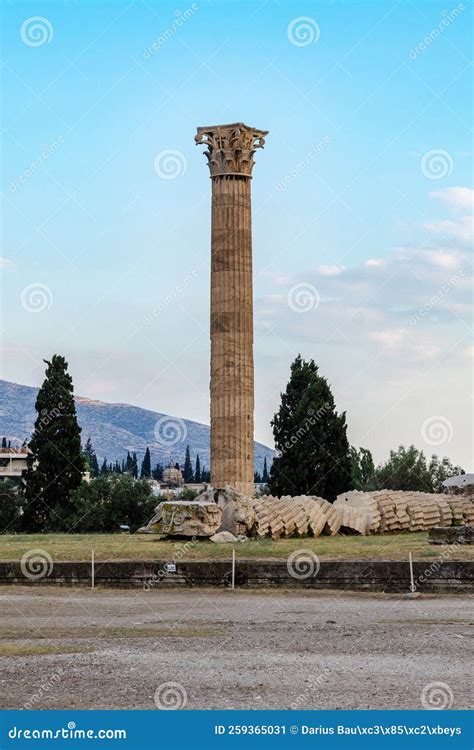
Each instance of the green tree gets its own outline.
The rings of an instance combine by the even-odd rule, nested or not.
[[[254,482],[255,484],[259,484],[262,483],[262,478],[258,471],[254,471]]]
[[[151,518],[157,500],[152,494],[149,482],[145,481],[135,481],[131,475],[127,474],[121,476],[114,474],[100,476],[89,483],[84,482],[72,495],[73,512],[71,518],[71,528],[76,532],[98,532],[105,533],[118,532],[120,525],[129,525],[132,532],[143,525]]]
[[[201,483],[202,479],[201,478],[201,474],[200,459],[199,454],[197,454],[196,459],[195,465],[194,480],[197,483]]]
[[[37,414],[33,435],[30,442],[30,447],[35,457],[37,464],[25,473],[26,487],[26,502],[22,519],[26,531],[42,531],[48,528],[55,529],[68,529],[68,515],[70,511],[70,493],[80,485],[84,468],[80,436],[81,430],[77,421],[72,379],[67,370],[68,365],[64,357],[55,354],[50,362],[45,360],[46,366],[45,379],[38,393],[35,406]]]
[[[106,457],[104,457],[103,462],[100,469],[100,474],[102,475],[106,475],[108,472],[108,466]]]
[[[271,493],[279,496],[307,494],[321,496],[332,502],[339,493],[349,488],[351,483],[351,470],[345,413],[337,414],[333,395],[326,379],[318,374],[319,369],[312,359],[307,363],[299,354],[291,366],[291,374],[285,393],[281,394],[281,405],[272,422],[275,444],[278,454],[274,459],[270,473],[269,486]]]
[[[0,533],[11,533],[20,530],[21,509],[23,499],[17,488],[8,480],[6,481],[0,481]]]
[[[371,451],[362,447],[358,449],[351,446],[350,451],[352,489],[367,491],[373,490],[377,488],[376,479],[376,470]]]
[[[147,479],[151,478],[151,458],[150,451],[147,445],[146,449],[143,461],[142,460],[141,468],[140,477]]]
[[[127,451],[127,455],[125,461],[125,472],[132,475],[133,473],[133,459],[129,451]]]
[[[433,492],[444,492],[443,482],[450,477],[465,474],[465,472],[459,465],[453,465],[447,457],[441,458],[432,454],[428,469],[430,474],[433,490]]]
[[[432,492],[432,483],[431,478],[425,457],[422,451],[417,450],[413,444],[407,448],[403,446],[399,446],[398,450],[390,452],[390,458],[376,469],[376,482],[378,488],[390,489],[394,490]]]
[[[376,469],[376,487],[385,489],[430,492],[439,492],[443,490],[442,482],[451,476],[455,476],[465,472],[460,466],[454,466],[447,457],[441,458],[434,455],[430,458],[429,464],[423,452],[411,445],[407,448],[400,446],[397,451],[391,451],[389,460]]]
[[[191,483],[193,480],[193,471],[191,459],[190,454],[189,444],[186,448],[184,467],[183,474],[184,481],[187,483]]]
[[[163,470],[164,468],[162,464],[158,462],[156,465],[155,469],[153,471],[153,478],[158,481],[162,480]]]
[[[4,448],[7,448],[7,441],[6,437],[3,437],[2,440],[2,446],[0,447]]]
[[[133,452],[132,457],[132,468],[131,472],[134,479],[138,479],[138,462],[136,452]]]
[[[267,465],[267,459],[265,455],[264,460],[263,470],[262,477],[262,482],[266,484],[269,480],[269,477]]]
[[[98,476],[99,472],[99,467],[97,457],[92,444],[90,436],[88,438],[85,445],[84,450],[85,469],[89,471],[92,478]]]
[[[191,501],[195,499],[198,495],[199,493],[195,490],[188,487],[180,491],[178,495],[178,499],[181,501]]]

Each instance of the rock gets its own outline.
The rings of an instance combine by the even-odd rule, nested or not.
[[[253,500],[248,496],[241,494],[229,486],[214,492],[214,500],[222,511],[221,525],[218,531],[227,531],[236,536],[242,534],[246,535],[255,523],[255,513],[253,507]]]
[[[436,526],[429,530],[428,539],[429,543],[434,544],[474,544],[474,526],[463,525],[463,526],[446,527]]]
[[[238,541],[238,538],[230,532],[226,531],[221,531],[210,537],[210,541],[217,543],[233,543]]]
[[[213,502],[200,502],[196,501],[165,501],[160,504],[155,515],[144,529],[144,533],[154,533],[169,536],[200,537],[209,537],[216,533],[221,523],[222,510]]]
[[[161,503],[156,506],[154,510],[155,514],[148,523],[147,525],[138,529],[136,533],[151,534],[161,534],[160,527],[160,523],[162,515],[161,508],[162,504]]]

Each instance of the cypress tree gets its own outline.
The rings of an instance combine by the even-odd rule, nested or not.
[[[7,448],[7,442],[6,437],[3,437],[2,440],[2,448]]]
[[[262,477],[262,482],[264,483],[268,483],[269,478],[267,466],[267,459],[265,455],[264,459],[264,463]]]
[[[158,481],[162,480],[163,470],[163,466],[162,464],[158,462],[154,471],[153,472],[153,478]]]
[[[132,471],[131,471],[133,478],[137,479],[138,477],[138,464],[136,452],[133,452],[132,457]]]
[[[201,477],[200,459],[199,454],[197,454],[196,459],[194,477],[194,481],[197,483],[201,483],[202,480]]]
[[[330,387],[325,378],[318,374],[319,369],[312,359],[307,363],[299,354],[291,366],[291,375],[285,392],[281,396],[281,405],[272,422],[275,445],[278,453],[273,462],[270,473],[269,486],[271,493],[277,495],[319,495],[330,501],[351,486],[351,466],[345,413],[338,414]]]
[[[140,477],[147,479],[151,478],[151,458],[150,451],[147,445],[145,453],[144,458],[141,465],[141,470]]]
[[[68,516],[71,512],[70,493],[81,485],[84,462],[81,446],[81,430],[77,421],[72,379],[67,370],[68,366],[65,358],[59,355],[54,355],[50,362],[45,360],[46,368],[45,379],[38,393],[35,406],[37,414],[33,433],[29,446],[35,456],[37,464],[25,473],[26,486],[25,495],[27,501],[22,519],[26,531],[42,531],[47,528],[58,529],[68,528]]]
[[[186,448],[184,467],[183,474],[184,481],[187,483],[191,483],[193,480],[193,472],[191,460],[190,455],[190,450],[189,445]]]
[[[97,477],[99,473],[99,469],[97,457],[94,450],[90,437],[88,437],[84,450],[84,454],[87,470],[89,470],[92,477]]]

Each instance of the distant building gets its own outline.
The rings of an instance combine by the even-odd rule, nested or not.
[[[444,491],[449,494],[469,494],[474,492],[474,473],[466,473],[446,479],[443,483]]]
[[[184,479],[181,470],[171,465],[164,469],[162,474],[162,478],[160,482],[162,488],[167,488],[171,489],[182,488],[184,485]]]
[[[7,448],[0,448],[0,481],[10,481],[16,485],[20,485],[23,480],[23,475],[25,471],[33,465],[34,459],[32,451],[26,447],[17,448],[15,447],[9,447]]]

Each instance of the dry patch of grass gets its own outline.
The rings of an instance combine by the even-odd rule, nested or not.
[[[95,553],[96,563],[119,560],[152,561],[230,560],[232,544],[215,544],[208,541],[174,540],[156,540],[150,535],[106,534],[62,534],[0,535],[0,560],[20,560],[25,553],[33,549],[41,549],[49,553],[54,561],[90,561],[92,548]],[[322,560],[406,560],[410,551],[414,560],[438,559],[446,547],[427,543],[427,532],[416,532],[364,537],[358,536],[344,536],[309,538],[295,538],[275,541],[268,539],[259,540],[249,539],[246,543],[235,543],[237,559],[285,559],[293,552],[300,549],[310,549]],[[474,547],[459,545],[447,559],[474,560]]]
[[[40,644],[32,643],[34,644],[5,643],[7,644],[0,644],[0,657],[44,655],[53,654],[88,653],[93,651],[94,649],[88,647],[60,645]]]
[[[71,638],[76,639],[102,639],[164,637],[177,638],[213,638],[227,635],[227,630],[221,627],[205,626],[201,624],[194,626],[187,626],[159,624],[161,625],[129,626],[109,626],[104,627],[87,625],[83,627],[59,628],[46,627],[30,628],[23,627],[3,628],[0,633],[0,640],[54,640]],[[0,642],[0,653],[3,646]]]

